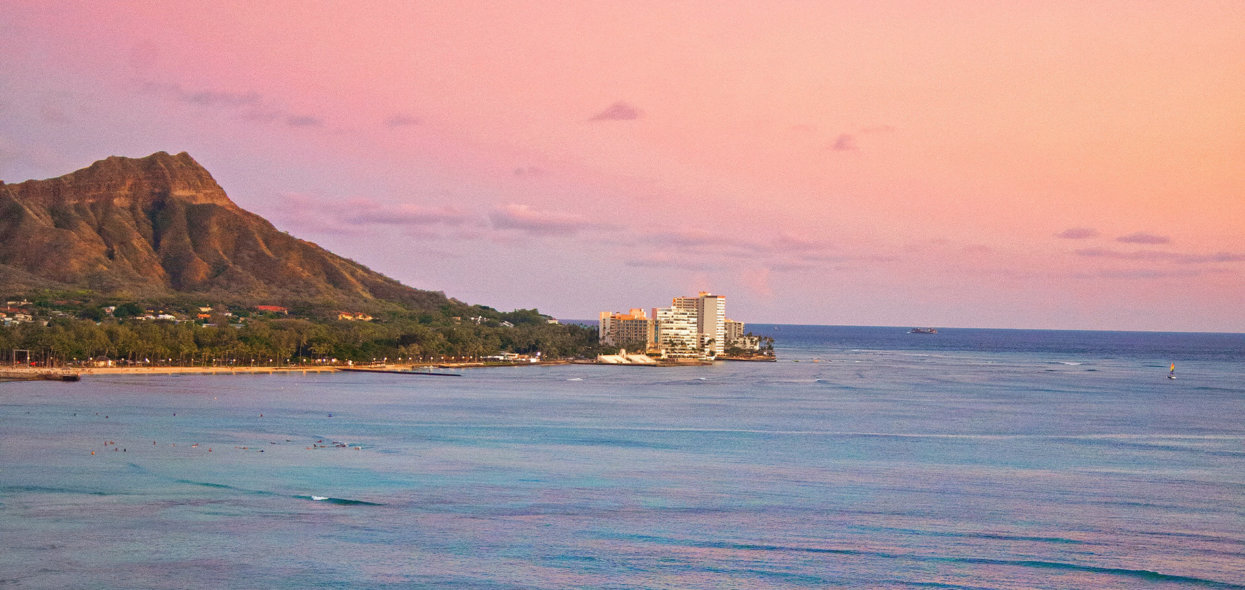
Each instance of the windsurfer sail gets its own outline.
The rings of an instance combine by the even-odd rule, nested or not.
[[[1174,380],[1176,378],[1174,372],[1174,363],[1172,363],[1170,369],[1169,374],[1167,377],[1168,379],[1172,379]]]

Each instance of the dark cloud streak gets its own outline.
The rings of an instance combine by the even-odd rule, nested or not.
[[[1063,239],[1079,240],[1097,237],[1099,233],[1095,228],[1078,227],[1076,228],[1069,228],[1055,235],[1057,237]]]
[[[1138,232],[1119,237],[1115,240],[1122,243],[1158,245],[1159,244],[1166,244],[1170,242],[1170,238],[1166,236],[1162,236],[1143,232]]]
[[[422,125],[422,120],[419,118],[403,114],[396,114],[387,118],[384,123],[387,127],[394,128]]]
[[[409,205],[400,205],[396,207],[375,206],[371,207],[363,207],[361,211],[345,218],[346,223],[358,225],[378,224],[389,225],[448,225],[455,226],[464,224],[469,219],[468,215],[451,207],[443,207],[432,209]]]
[[[536,210],[526,205],[513,204],[491,211],[488,215],[494,229],[515,230],[538,236],[569,236],[586,229],[602,227],[588,221],[581,216],[562,212]]]
[[[281,108],[271,105],[260,93],[253,91],[237,92],[206,89],[198,90],[188,90],[176,83],[161,83],[149,81],[139,81],[138,87],[140,92],[164,97],[170,100],[202,108],[237,113],[241,120],[266,123],[280,120],[290,127],[323,127],[325,122],[323,118],[304,114],[291,114]]]
[[[304,115],[292,115],[285,118],[286,124],[292,127],[321,127],[324,123],[322,119],[316,117]]]
[[[633,106],[625,102],[619,101],[593,116],[589,120],[590,122],[611,121],[626,121],[635,120],[641,117],[642,112]]]
[[[855,136],[851,134],[843,133],[836,138],[831,147],[832,151],[854,151],[858,149],[856,142]]]
[[[1172,252],[1149,250],[1144,250],[1129,252],[1124,252],[1102,248],[1089,248],[1076,250],[1075,255],[1086,257],[1123,260],[1141,261],[1170,262],[1188,264],[1228,263],[1237,262],[1245,262],[1245,254],[1239,253],[1220,252],[1206,255],[1194,254],[1185,254]]]

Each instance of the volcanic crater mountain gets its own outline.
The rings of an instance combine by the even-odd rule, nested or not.
[[[262,217],[239,208],[201,165],[185,152],[175,155],[159,152],[143,158],[110,157],[59,178],[0,185],[0,287],[9,292],[37,289],[88,289],[96,293],[140,297],[156,297],[183,294],[235,301],[316,301],[358,304],[388,301],[426,310],[448,301],[442,293],[414,289],[318,246],[283,233]]]

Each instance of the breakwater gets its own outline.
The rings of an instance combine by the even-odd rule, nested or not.
[[[38,369],[12,368],[10,369],[0,369],[0,380],[40,380],[63,381],[69,382],[74,381],[78,381],[80,377],[79,373],[71,370],[57,369]]]

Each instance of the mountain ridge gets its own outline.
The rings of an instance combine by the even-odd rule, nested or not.
[[[100,294],[139,297],[191,295],[223,300],[284,301],[316,301],[358,305],[394,303],[421,309],[431,309],[449,301],[443,293],[416,289],[279,230],[267,220],[236,205],[205,168],[184,151],[175,155],[158,152],[143,158],[109,157],[61,177],[0,185],[0,287],[11,292],[33,289],[86,289]]]

